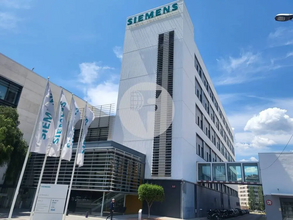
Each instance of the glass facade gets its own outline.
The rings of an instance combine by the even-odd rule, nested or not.
[[[226,179],[226,173],[225,164],[220,163],[216,164],[218,163],[213,163],[212,167],[213,173],[213,181],[225,181]]]
[[[1,76],[0,77],[0,105],[10,106],[11,107],[16,108],[18,104],[22,89],[22,86],[12,82]]]
[[[259,173],[258,163],[246,162],[233,163],[221,162],[204,163],[199,162],[198,165],[198,182],[213,181],[217,182],[218,181],[230,183],[244,183],[256,185],[261,184]],[[212,176],[211,174],[212,171]]]
[[[260,180],[259,175],[258,164],[256,163],[252,163],[254,164],[248,164],[243,166],[244,174],[244,181],[247,182],[259,182]]]
[[[145,157],[143,154],[136,152],[114,142],[107,141],[105,142],[96,142],[86,143],[86,151],[84,161],[84,167],[76,168],[73,181],[73,190],[104,191],[110,191],[120,193],[137,193],[139,185],[143,182]],[[33,188],[37,186],[38,180],[40,174],[44,156],[43,154],[35,154],[33,153],[30,158],[23,178],[22,187]],[[59,159],[54,157],[48,157],[42,180],[43,183],[53,184],[55,180]],[[75,148],[73,152],[73,157],[70,162],[62,160],[60,171],[58,178],[58,184],[69,184],[72,172],[75,153]]]
[[[242,180],[241,164],[240,163],[236,164],[234,163],[232,164],[227,164],[228,181],[234,181],[234,182],[238,181],[242,181]]]
[[[198,167],[198,179],[203,180],[205,180],[210,181],[211,179],[211,165],[209,164],[199,164]]]

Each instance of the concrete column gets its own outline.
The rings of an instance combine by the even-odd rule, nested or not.
[[[102,218],[103,214],[104,203],[105,197],[105,192],[103,192],[103,196],[102,200],[101,211],[100,215]]]

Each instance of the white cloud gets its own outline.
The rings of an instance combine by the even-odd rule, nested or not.
[[[31,0],[0,0],[0,5],[4,7],[10,8],[21,9],[29,9],[31,6]]]
[[[97,62],[86,62],[79,64],[80,72],[78,76],[78,81],[83,83],[83,87],[84,99],[88,101],[91,105],[95,106],[109,104],[115,104],[112,110],[116,111],[116,105],[118,94],[118,81],[119,77],[113,72],[114,68],[108,66],[104,66]]]
[[[253,140],[251,142],[252,145],[256,147],[261,148],[271,145],[275,144],[275,142],[274,141],[269,139],[269,138],[259,136],[255,136]]]
[[[13,14],[4,12],[0,12],[0,28],[3,29],[7,30],[11,30],[16,28],[18,23],[21,20],[19,19],[15,16]]]
[[[260,54],[249,52],[251,51],[246,51],[248,52],[242,52],[239,57],[229,57],[228,60],[222,59],[218,60],[218,61],[223,69],[229,73],[230,73],[243,67],[247,67],[252,64],[258,62],[260,58]]]
[[[0,29],[8,31],[17,31],[18,23],[23,20],[14,14],[14,10],[12,13],[12,10],[17,9],[29,9],[31,5],[31,0],[0,0],[0,10],[1,8],[0,15]]]
[[[123,52],[121,47],[117,46],[116,45],[113,49],[114,54],[115,52],[116,57],[120,59],[121,61],[123,57]]]
[[[250,131],[256,134],[270,134],[275,133],[279,134],[291,132],[293,128],[293,119],[291,118],[286,114],[287,110],[278,108],[269,108],[263,111],[262,111],[257,115],[253,116],[247,123],[244,129],[246,131]]]
[[[243,107],[243,111],[228,116],[230,122],[233,127],[235,127],[235,146],[236,154],[240,156],[256,156],[260,152],[271,152],[274,145],[283,145],[287,144],[292,132],[293,128],[293,119],[289,117],[286,109],[278,108],[268,108],[264,110],[259,110],[265,106],[271,106],[273,105],[282,107],[293,108],[293,103],[291,99],[267,99],[259,97],[262,102],[259,103],[266,103],[263,105],[261,104],[254,106],[251,108],[247,106]],[[256,111],[259,114],[255,114]]]
[[[250,157],[250,161],[257,161],[259,160],[254,157]]]
[[[292,28],[286,27],[278,27],[275,31],[270,33],[268,36],[268,42],[270,47],[276,47],[281,46],[292,45],[293,43],[293,32]]]
[[[289,52],[288,54],[287,52],[286,58],[293,56],[293,52]]]
[[[101,83],[94,87],[92,87],[86,90],[86,100],[90,103],[95,106],[99,105],[110,104],[115,104],[117,103],[118,91],[118,84],[116,84],[110,81],[106,81],[106,82]]]
[[[81,83],[90,84],[94,83],[98,78],[101,73],[105,70],[113,69],[113,68],[106,66],[101,66],[97,64],[99,63],[93,62],[91,63],[83,63],[79,64],[80,69],[79,80]]]
[[[283,67],[283,66],[275,64],[275,63],[268,59],[264,58],[260,52],[246,51],[241,51],[239,56],[235,57],[230,56],[227,58],[221,58],[217,60],[219,68],[223,74],[215,81],[215,85],[225,85],[238,84],[258,79],[263,78],[265,74],[269,71]]]
[[[280,38],[284,33],[287,29],[283,27],[278,27],[275,31],[270,33],[268,37],[269,39],[273,39]]]
[[[256,153],[269,151],[269,147],[267,147],[276,143],[274,141],[267,138],[258,136],[253,136],[255,137],[251,140],[247,142],[236,142],[235,147],[236,151],[236,155],[245,156],[257,155],[258,154]]]
[[[259,160],[254,157],[250,157],[249,159],[241,159],[240,161],[246,162],[253,161],[251,162],[256,162]]]

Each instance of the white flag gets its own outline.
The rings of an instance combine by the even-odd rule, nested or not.
[[[85,138],[87,134],[89,126],[93,122],[94,118],[94,114],[86,105],[85,112],[85,116],[84,121],[82,126],[83,130],[82,131],[82,135],[79,143],[78,144],[78,151],[77,164],[79,167],[83,166],[84,161],[85,145]]]
[[[53,96],[50,87],[49,81],[48,80],[46,88],[45,93],[39,115],[37,119],[36,130],[35,135],[32,141],[31,150],[29,151],[41,154],[46,154],[48,146],[52,140],[52,138],[54,135],[54,105]]]
[[[66,131],[67,123],[67,118],[70,111],[70,108],[62,89],[61,91],[59,105],[58,103],[57,113],[55,121],[55,130],[54,137],[49,150],[48,156],[55,157],[59,157],[60,155],[60,148],[63,136]]]
[[[61,156],[62,159],[70,161],[72,156],[72,149],[74,137],[75,125],[80,119],[80,115],[81,115],[78,107],[73,97],[72,97],[70,109],[71,109],[71,112],[69,124],[67,133],[64,146],[62,149]]]

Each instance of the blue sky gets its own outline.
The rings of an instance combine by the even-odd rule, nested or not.
[[[289,139],[293,129],[293,72],[293,22],[276,22],[273,17],[279,13],[293,13],[293,4],[292,0],[274,1],[258,1],[252,0],[240,1],[224,0],[185,0],[195,28],[195,40],[224,107],[231,124],[234,129],[237,160],[256,160],[258,152],[269,151],[281,151]],[[0,0],[0,52],[28,68],[45,77],[50,76],[51,81],[67,89],[97,105],[116,102],[123,46],[126,17],[171,2],[167,0],[143,0],[135,1],[117,0],[55,1],[41,0]],[[290,144],[285,151],[293,150]]]

